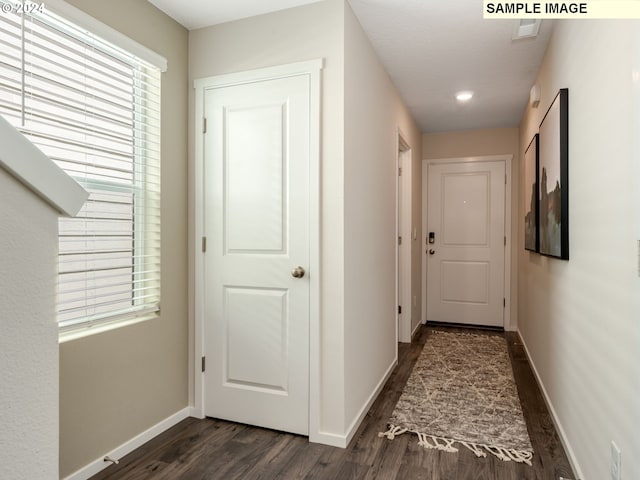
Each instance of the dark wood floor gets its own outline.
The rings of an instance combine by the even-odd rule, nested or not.
[[[348,447],[344,449],[309,443],[307,438],[223,421],[187,419],[122,459],[119,465],[112,465],[95,476],[92,480],[195,479],[330,479],[340,480],[355,479],[500,480],[557,480],[561,477],[573,479],[573,474],[525,355],[517,333],[505,333],[523,409],[534,451],[533,466],[502,461],[490,455],[486,458],[478,458],[465,448],[460,448],[458,454],[420,448],[414,435],[402,435],[391,441],[377,436],[382,432],[425,341],[433,330],[446,327],[422,327],[412,344],[400,344],[398,365]]]

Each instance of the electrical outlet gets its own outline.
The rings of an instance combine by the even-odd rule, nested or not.
[[[621,480],[621,453],[618,447],[613,440],[611,443],[611,480]]]

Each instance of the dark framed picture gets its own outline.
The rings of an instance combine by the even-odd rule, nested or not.
[[[561,89],[553,101],[539,128],[539,200],[538,204],[539,220],[538,228],[539,242],[539,250],[541,254],[568,260],[569,256],[568,156],[568,89]]]
[[[539,222],[538,211],[538,170],[539,160],[538,156],[539,146],[539,135],[536,134],[525,151],[524,162],[524,195],[525,217],[524,222],[525,228],[524,243],[525,249],[535,252],[539,252],[539,243],[538,226]]]

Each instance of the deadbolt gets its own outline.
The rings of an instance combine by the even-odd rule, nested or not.
[[[303,267],[299,266],[296,267],[296,268],[291,271],[291,273],[292,277],[297,278],[301,278],[305,275],[305,271]]]

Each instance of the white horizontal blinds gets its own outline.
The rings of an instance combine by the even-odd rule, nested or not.
[[[22,115],[22,45],[21,35],[22,28],[21,17],[14,14],[7,13],[0,16],[0,114],[15,126],[20,126]]]
[[[0,53],[0,113],[4,114],[47,155],[89,191],[89,199],[76,218],[60,219],[59,256],[58,318],[61,328],[152,314],[159,310],[160,278],[160,104],[160,74],[158,69],[47,11],[42,14],[0,16],[0,35],[6,35],[12,48]]]

